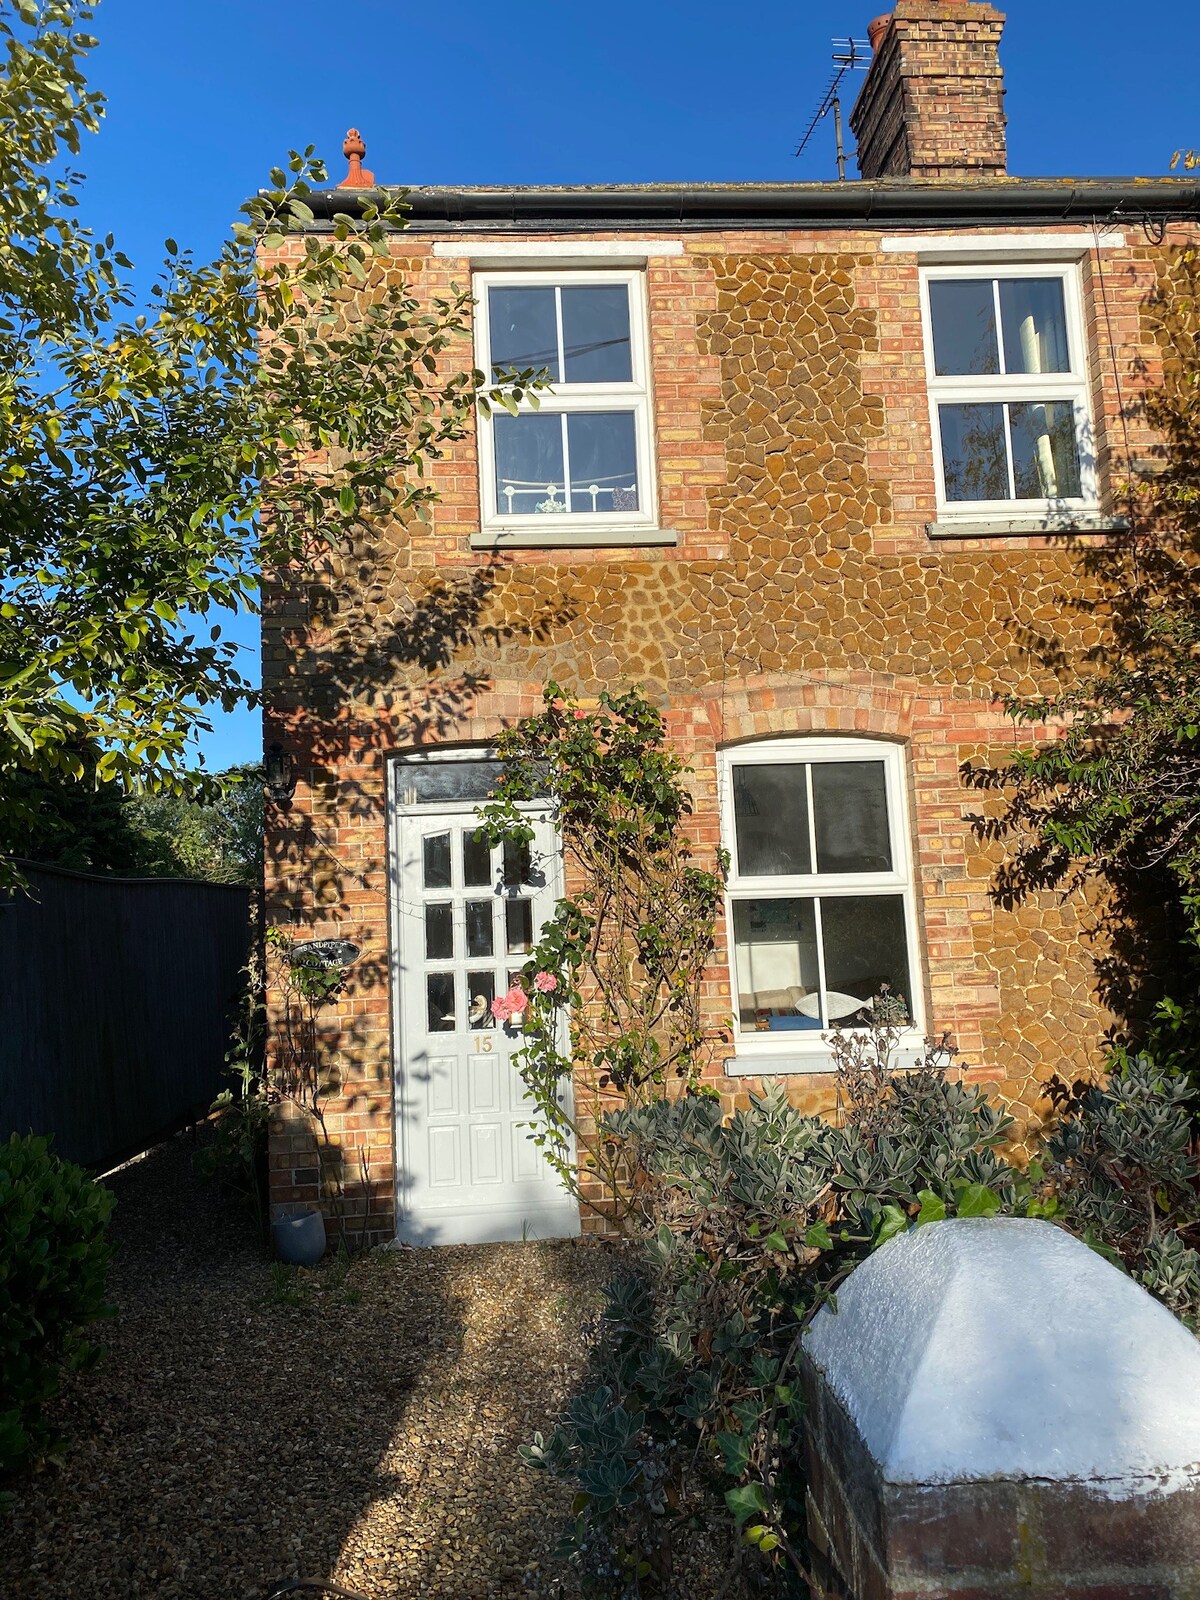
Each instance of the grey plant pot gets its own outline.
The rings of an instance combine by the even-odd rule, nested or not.
[[[326,1233],[323,1215],[319,1210],[315,1209],[275,1219],[272,1223],[272,1238],[277,1257],[286,1264],[298,1266],[313,1266],[322,1259],[326,1248]]]

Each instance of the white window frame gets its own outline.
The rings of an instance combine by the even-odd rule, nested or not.
[[[735,1056],[725,1064],[731,1075],[829,1071],[834,1068],[827,1033],[785,1030],[766,1032],[742,1030],[733,907],[738,900],[900,895],[903,899],[911,994],[906,995],[911,1022],[898,1040],[896,1065],[911,1065],[922,1051],[925,1038],[925,1009],[904,747],[890,741],[858,736],[802,737],[750,741],[720,752],[719,797],[723,843],[731,858],[725,901]],[[883,762],[892,865],[888,872],[749,875],[740,873],[733,799],[733,772],[738,765],[846,763],[856,761]],[[807,777],[811,859],[816,865],[812,779]],[[824,984],[824,949],[818,937],[818,959]]]
[[[635,511],[614,511],[514,514],[498,513],[493,419],[478,412],[481,531],[499,542],[519,543],[523,536],[538,540],[553,534],[555,544],[587,544],[604,535],[603,542],[614,542],[612,535],[627,534],[629,543],[637,543],[639,534],[657,530],[657,499],[648,337],[646,278],[643,270],[561,270],[481,271],[473,276],[476,365],[491,376],[488,292],[493,287],[569,287],[625,285],[628,291],[632,381],[625,383],[559,383],[539,392],[536,406],[525,399],[518,407],[521,413],[564,414],[619,410],[634,412],[639,508]]]
[[[1086,339],[1078,264],[1060,262],[1013,262],[997,261],[922,266],[921,272],[921,302],[924,345],[939,523],[988,520],[1027,521],[1033,526],[1069,524],[1074,515],[1091,516],[1099,510],[1098,487]],[[1073,405],[1080,470],[1080,496],[1074,497],[961,501],[947,499],[939,411],[940,404],[1064,401]],[[1070,371],[1065,373],[1039,374],[936,375],[935,370],[932,317],[929,290],[931,282],[976,280],[993,281],[1052,277],[1062,281]],[[1003,366],[1003,342],[998,291],[996,287],[996,327]],[[1010,483],[1013,468],[1009,449]]]

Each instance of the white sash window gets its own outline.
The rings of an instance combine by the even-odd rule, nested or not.
[[[630,544],[656,523],[644,275],[637,271],[566,271],[482,272],[475,276],[477,361],[492,380],[501,380],[507,372],[545,369],[551,385],[511,415],[501,409],[479,419],[482,530],[486,533],[536,536],[561,532],[564,544],[627,531]]]
[[[1097,488],[1077,269],[1036,263],[1003,267],[929,266],[922,274],[926,361],[935,451],[940,519],[1026,516],[1055,524],[1096,508]]]

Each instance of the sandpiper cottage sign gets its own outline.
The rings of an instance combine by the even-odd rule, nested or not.
[[[361,953],[360,948],[352,942],[342,939],[326,939],[297,943],[291,948],[289,959],[293,965],[306,965],[329,969],[350,967]]]

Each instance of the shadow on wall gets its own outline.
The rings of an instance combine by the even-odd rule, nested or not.
[[[1055,597],[1066,617],[1100,616],[1106,626],[1102,642],[1081,655],[1065,647],[1060,636],[1012,617],[1007,624],[1028,658],[1056,676],[1069,712],[1074,691],[1080,706],[1129,704],[1142,691],[1170,725],[1179,684],[1196,684],[1195,639],[1200,623],[1196,563],[1200,556],[1200,433],[1193,382],[1200,363],[1200,263],[1189,248],[1164,252],[1155,289],[1143,303],[1143,327],[1162,353],[1162,379],[1126,406],[1125,416],[1150,424],[1160,439],[1144,460],[1114,449],[1112,470],[1130,531],[1099,542],[1067,532],[1062,542],[1077,554],[1081,588]],[[1005,852],[991,883],[994,902],[1007,910],[1045,892],[1084,897],[1086,934],[1093,944],[1097,995],[1117,1019],[1112,1042],[1135,1038],[1159,1000],[1185,983],[1181,946],[1186,931],[1180,881],[1166,864],[1178,839],[1169,827],[1143,834],[1134,849],[1114,848],[1109,861],[1076,855],[1069,840],[1079,835],[1070,795],[1038,773],[1015,785],[1008,760],[993,758],[963,765],[963,782],[992,798],[985,812],[970,818],[977,837]],[[1087,685],[1124,673],[1122,701],[1097,699]],[[1116,814],[1100,835],[1101,845],[1118,846],[1124,818]],[[1019,745],[1033,748],[1045,729],[1032,723],[1016,734]],[[1140,359],[1133,377],[1144,380],[1148,364]],[[1171,742],[1159,732],[1161,750]]]
[[[268,818],[268,922],[302,939],[311,922],[346,924],[363,951],[348,972],[344,990],[322,1019],[319,1034],[328,1107],[341,1118],[391,1118],[391,1071],[388,1044],[387,930],[377,918],[386,897],[386,756],[393,750],[433,744],[457,734],[497,674],[519,681],[532,676],[529,653],[550,641],[577,613],[553,568],[539,567],[518,585],[504,582],[513,565],[497,557],[457,574],[409,563],[404,530],[366,525],[342,549],[324,551],[311,574],[279,574],[264,596],[264,615],[275,645],[264,652],[264,698],[271,709],[266,736],[292,752],[304,789],[294,810],[277,810]],[[372,1243],[391,1236],[392,1168],[378,1170],[384,1151],[372,1148],[372,1135],[341,1134],[335,1124],[325,1150],[326,1172],[344,1187],[348,1234]],[[317,1138],[300,1127],[289,1130],[312,1144],[292,1162],[299,1186],[316,1178]],[[373,921],[362,937],[360,906]]]

